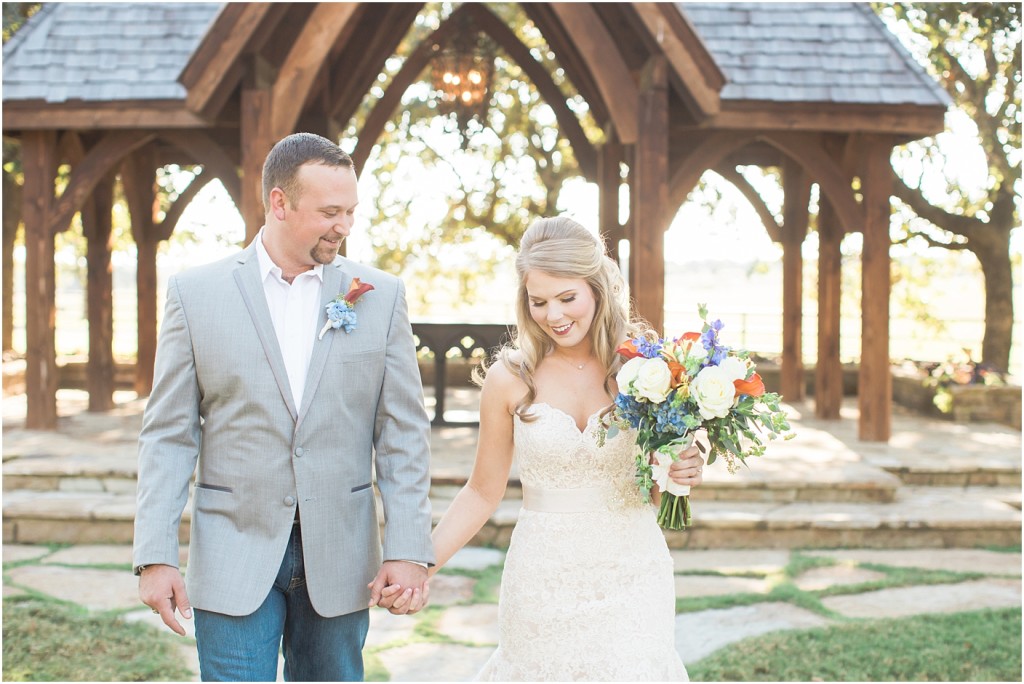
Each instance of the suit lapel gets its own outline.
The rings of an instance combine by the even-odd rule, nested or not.
[[[262,283],[260,279],[259,262],[253,242],[242,254],[239,259],[241,265],[234,271],[234,277],[240,289],[244,301],[253,322],[280,391],[292,416],[295,421],[298,415],[294,402],[282,354],[277,339]]]
[[[322,338],[315,340],[304,387],[302,405],[299,410],[298,421],[302,419],[309,407],[318,387],[330,351],[338,331],[331,329]],[[347,288],[350,279],[346,276],[339,263],[323,267],[323,284],[321,292],[321,300],[317,320],[317,336],[327,321],[326,308],[327,304],[339,294],[343,294],[343,288]]]

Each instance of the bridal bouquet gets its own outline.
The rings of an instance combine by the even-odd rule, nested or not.
[[[765,448],[762,435],[772,440],[791,430],[786,415],[779,407],[779,394],[767,392],[747,351],[725,347],[719,340],[722,321],[707,322],[707,307],[702,304],[697,308],[704,323],[701,333],[688,333],[672,340],[656,338],[653,333],[628,340],[616,352],[628,359],[617,374],[619,393],[599,435],[601,440],[628,426],[638,431],[637,483],[648,502],[655,483],[663,493],[658,516],[658,523],[665,529],[680,530],[690,525],[689,487],[675,483],[669,478],[668,470],[678,451],[692,445],[697,430],[705,429],[710,447],[697,443],[710,466],[719,456],[725,460],[730,473],[735,472],[737,459],[746,465],[746,457],[763,455]]]

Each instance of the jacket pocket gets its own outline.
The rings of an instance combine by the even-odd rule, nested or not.
[[[216,485],[198,482],[196,482],[194,487],[198,488],[231,493],[233,493],[233,488],[225,486]]]

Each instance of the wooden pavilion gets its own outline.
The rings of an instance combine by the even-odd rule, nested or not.
[[[409,85],[421,79],[435,49],[452,37],[457,17],[470,18],[531,79],[554,112],[584,174],[600,188],[600,228],[612,244],[628,239],[631,287],[639,312],[660,328],[664,309],[664,231],[703,173],[711,168],[737,185],[759,210],[770,236],[784,248],[783,350],[780,391],[789,399],[803,398],[801,246],[808,232],[811,184],[819,185],[818,358],[814,396],[818,416],[838,419],[843,386],[839,356],[840,242],[846,233],[863,233],[862,332],[859,378],[860,438],[886,442],[892,429],[889,347],[891,149],[896,145],[941,131],[948,97],[913,60],[864,3],[523,3],[522,9],[546,40],[562,69],[604,131],[600,141],[589,138],[551,74],[487,4],[464,3],[413,50],[365,119],[353,155],[360,168]],[[54,238],[79,211],[88,244],[89,389],[91,409],[111,407],[113,376],[110,245],[113,186],[119,176],[129,206],[138,255],[138,355],[136,389],[144,395],[150,389],[157,336],[156,251],[199,188],[215,176],[223,183],[245,220],[250,239],[262,224],[260,173],[265,154],[278,138],[300,129],[339,138],[423,7],[418,3],[62,3],[44,4],[3,50],[3,133],[21,142],[24,177],[22,213],[26,247],[27,427],[49,429],[56,427],[55,285]],[[153,218],[155,172],[168,163],[203,165],[203,172],[159,222]],[[784,219],[780,224],[735,169],[750,164],[782,168],[785,193]],[[629,221],[619,225],[620,164],[628,166]],[[70,165],[70,181],[58,195],[53,184],[60,164]]]

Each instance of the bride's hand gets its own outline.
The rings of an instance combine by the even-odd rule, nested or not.
[[[697,446],[692,446],[678,454],[678,459],[673,462],[669,469],[669,477],[675,482],[681,485],[697,486],[703,482],[702,470],[705,460],[701,457]]]

